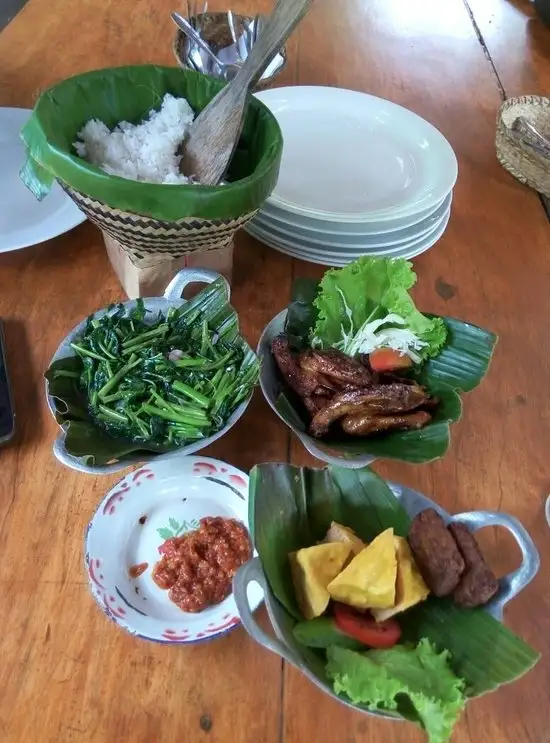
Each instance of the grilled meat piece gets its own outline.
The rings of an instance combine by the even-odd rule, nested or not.
[[[360,362],[334,349],[324,350],[311,349],[299,355],[299,362],[301,367],[314,374],[318,373],[345,384],[349,384],[358,387],[365,387],[370,385],[372,381],[372,375],[369,369]]]
[[[486,562],[479,548],[477,541],[465,524],[457,522],[449,525],[448,529],[453,537],[464,560],[466,568],[453,595],[455,602],[462,607],[471,608],[486,604],[497,592],[499,588],[499,583],[495,575]]]
[[[314,416],[327,405],[327,398],[317,394],[313,394],[302,398],[304,405],[312,417]]]
[[[365,436],[385,431],[394,430],[403,430],[420,429],[427,425],[430,421],[432,416],[426,411],[421,410],[409,413],[386,416],[373,415],[372,413],[362,413],[345,416],[340,423],[345,433],[354,436]]]
[[[320,437],[327,433],[328,429],[335,421],[344,416],[369,412],[373,415],[387,415],[408,412],[423,405],[429,397],[425,390],[418,384],[410,385],[403,385],[395,383],[376,387],[357,389],[336,394],[328,404],[314,416],[310,424],[310,433],[316,437]]]
[[[429,508],[420,513],[412,520],[409,531],[408,540],[419,569],[426,583],[434,595],[440,597],[449,595],[456,589],[465,568],[465,562],[451,533],[446,527],[445,523],[435,509]]]
[[[341,392],[345,390],[350,386],[343,383],[338,380],[329,377],[320,373],[316,373],[315,375],[319,382],[319,386],[315,394],[333,395],[331,394],[335,392]]]
[[[316,376],[301,368],[291,351],[288,339],[283,335],[279,335],[272,342],[271,350],[280,371],[291,388],[301,397],[305,397],[311,395],[320,386],[319,381]]]

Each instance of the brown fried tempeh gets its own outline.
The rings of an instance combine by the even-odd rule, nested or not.
[[[360,389],[348,391],[335,395],[327,405],[313,417],[310,426],[310,432],[313,436],[320,437],[327,433],[330,425],[340,418],[349,415],[370,412],[374,415],[386,415],[411,411],[425,403],[429,396],[423,388],[417,384],[408,384],[404,385],[396,383],[377,387]]]
[[[408,541],[419,569],[426,583],[434,595],[440,597],[450,595],[456,588],[465,567],[465,562],[452,535],[446,527],[445,523],[435,509],[430,508],[421,512],[412,520],[408,537]]]
[[[480,550],[476,539],[465,524],[458,522],[449,525],[448,529],[453,537],[464,560],[466,568],[453,595],[455,602],[459,605],[466,608],[472,608],[486,604],[498,591],[499,583],[495,575],[486,562]]]
[[[403,430],[420,429],[427,425],[431,419],[431,415],[425,411],[416,411],[411,413],[399,414],[388,416],[373,415],[372,413],[362,413],[345,416],[340,423],[345,433],[355,436],[364,436],[390,430]]]

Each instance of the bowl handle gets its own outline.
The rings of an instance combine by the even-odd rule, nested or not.
[[[497,512],[485,511],[476,511],[454,515],[450,522],[463,522],[474,532],[488,526],[502,526],[511,532],[519,546],[522,554],[522,561],[520,567],[501,578],[499,591],[495,598],[487,605],[486,610],[498,620],[502,620],[504,606],[532,581],[540,567],[540,559],[538,551],[528,532],[515,517]]]
[[[191,283],[203,283],[208,284],[212,283],[221,277],[224,282],[228,300],[230,299],[230,286],[227,280],[220,273],[206,269],[196,268],[184,268],[177,273],[167,286],[164,293],[164,299],[171,300],[181,299],[185,287]]]
[[[257,643],[278,655],[291,664],[299,668],[301,664],[299,660],[286,645],[276,638],[269,635],[258,625],[252,614],[248,600],[247,593],[248,585],[253,582],[259,583],[265,595],[268,590],[266,578],[262,568],[260,558],[255,557],[240,568],[233,578],[233,593],[241,621],[247,632]]]
[[[324,449],[314,444],[309,436],[302,434],[299,430],[293,429],[303,445],[310,454],[316,458],[328,464],[340,467],[354,469],[360,469],[371,464],[376,458],[371,456],[366,456],[350,459],[343,457],[339,457],[331,455]]]

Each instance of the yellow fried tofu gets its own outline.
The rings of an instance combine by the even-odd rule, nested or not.
[[[394,540],[397,562],[396,596],[395,605],[387,609],[373,609],[372,613],[375,619],[380,622],[408,609],[426,599],[429,595],[429,591],[415,562],[410,548],[406,539],[395,536]]]
[[[360,538],[356,536],[352,529],[343,526],[333,521],[325,537],[324,542],[331,543],[342,542],[351,546],[352,554],[355,556],[367,546]]]
[[[330,596],[327,590],[327,586],[342,569],[351,552],[351,546],[342,542],[321,544],[307,548],[301,549],[289,555],[292,577],[298,603],[305,618],[310,619],[320,616],[326,609],[330,600]]]
[[[396,585],[397,563],[395,550],[393,529],[387,529],[379,535],[349,563],[347,567],[328,584],[328,591],[332,599],[359,609],[386,609],[394,606]]]

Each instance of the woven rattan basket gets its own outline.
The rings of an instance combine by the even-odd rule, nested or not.
[[[511,128],[514,121],[518,116],[525,116],[537,129],[540,133],[550,138],[550,99],[538,96],[524,96],[509,99],[503,103],[499,110],[497,122],[496,143],[496,149],[497,157],[502,166],[521,182],[533,188],[545,196],[550,197],[550,160],[516,138],[512,132]]]

